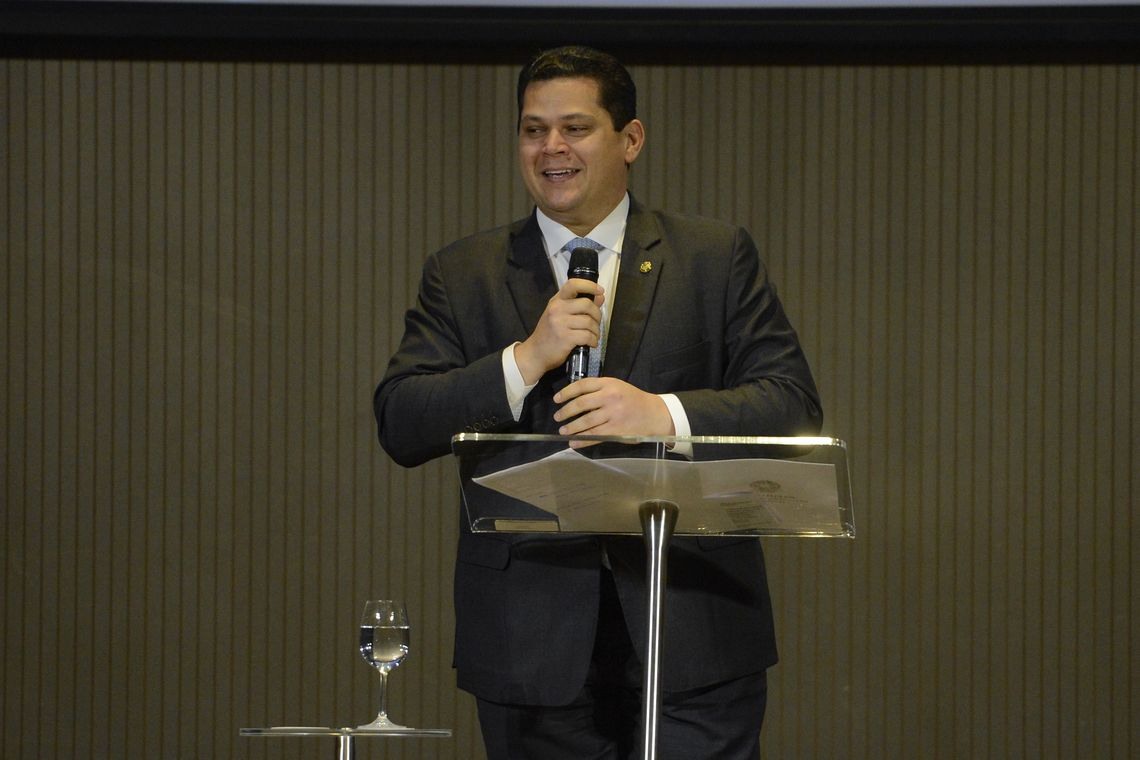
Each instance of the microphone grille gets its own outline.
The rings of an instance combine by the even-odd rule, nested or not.
[[[597,282],[599,275],[598,254],[596,250],[585,247],[579,247],[571,250],[568,272],[568,278],[577,278]]]

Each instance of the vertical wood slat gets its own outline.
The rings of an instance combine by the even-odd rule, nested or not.
[[[513,67],[10,61],[0,63],[3,275],[4,560],[2,742],[4,756],[124,755],[306,756],[310,745],[239,740],[240,724],[362,721],[374,709],[375,683],[353,650],[360,601],[382,593],[407,597],[415,625],[413,658],[393,678],[394,695],[408,721],[456,728],[453,742],[361,747],[365,757],[439,757],[479,755],[471,698],[456,692],[450,667],[450,581],[457,500],[449,462],[402,472],[376,450],[368,400],[414,295],[423,255],[451,239],[523,214],[527,204],[513,165]],[[1137,412],[1137,68],[1129,66],[907,67],[671,67],[635,68],[651,140],[633,175],[635,193],[648,204],[720,216],[749,225],[817,370],[830,431],[850,442],[860,538],[852,543],[767,542],[782,647],[764,739],[769,755],[1130,756],[1139,747],[1133,521]],[[88,649],[71,667],[55,653]]]
[[[1140,306],[1134,296],[1140,285],[1140,273],[1134,252],[1140,249],[1140,221],[1126,211],[1140,206],[1140,162],[1124,163],[1129,154],[1127,125],[1140,122],[1140,90],[1135,77],[1121,71],[1117,94],[1120,137],[1115,158],[1120,169],[1116,191],[1120,211],[1114,231],[1118,265],[1116,272],[1116,307],[1113,324],[1118,326],[1114,354],[1126,362],[1131,358],[1132,368],[1130,379],[1122,372],[1114,378],[1113,404],[1120,409],[1112,438],[1114,446],[1112,502],[1118,506],[1114,512],[1113,571],[1113,605],[1124,613],[1113,616],[1114,643],[1112,660],[1115,677],[1113,684],[1113,751],[1140,746],[1140,729],[1132,713],[1119,705],[1140,705],[1140,680],[1134,676],[1140,664],[1130,652],[1135,636],[1135,616],[1139,613],[1134,585],[1137,575],[1133,538],[1137,532],[1136,520],[1129,505],[1135,502],[1134,494],[1140,483],[1133,467],[1136,429],[1140,424],[1140,403],[1135,392],[1136,365],[1140,360],[1140,351],[1134,331],[1128,327],[1140,323]],[[1115,666],[1126,658],[1131,666],[1127,669]],[[1133,440],[1129,447],[1118,442]],[[1131,144],[1135,146],[1136,138],[1132,133]],[[1122,593],[1131,588],[1130,595]]]
[[[5,755],[19,751],[24,740],[23,731],[16,728],[25,720],[23,646],[25,596],[21,570],[25,563],[26,532],[23,525],[30,498],[25,497],[26,391],[25,374],[26,361],[25,320],[25,257],[5,257],[5,308],[2,312],[5,357],[4,388],[6,392],[4,411],[5,461],[5,509],[4,576],[13,580],[5,585],[4,604],[4,684],[9,685],[4,691],[3,702],[8,719],[4,722]],[[6,203],[4,243],[11,250],[22,250],[26,245],[26,231],[12,222],[27,215],[24,188],[27,173],[25,80],[27,66],[13,62],[3,78],[7,107],[4,129],[5,150],[1,151],[6,173],[3,192]]]
[[[17,417],[10,407],[18,397],[11,376],[12,361],[19,357],[12,345],[15,329],[9,308],[0,309],[0,355],[6,356],[5,367],[0,372],[0,393],[3,397],[0,407],[0,433],[4,446],[0,467],[3,479],[0,495],[4,501],[3,533],[0,537],[0,569],[8,578],[19,557],[13,558],[21,541],[16,532],[16,520],[22,520],[22,508],[16,517],[17,491],[22,483],[12,472],[16,460],[10,453],[20,432],[15,424]],[[19,148],[19,143],[16,114],[20,111],[14,101],[13,90],[18,93],[23,88],[11,86],[10,80],[16,77],[19,67],[14,63],[5,67],[0,78],[0,102],[5,102],[8,115],[0,129],[0,203],[0,243],[9,251],[17,248],[12,221],[12,185],[16,182],[12,156]],[[0,625],[5,633],[0,649],[0,681],[7,684],[17,680],[17,674],[11,665],[16,647],[12,640],[17,625],[15,615],[22,599],[5,587],[6,592],[0,604]],[[0,691],[0,708],[6,719],[0,723],[0,745],[6,753],[13,751],[17,741],[10,723],[20,721],[20,706],[13,703],[13,696],[9,690]],[[4,256],[0,262],[0,291],[6,304],[12,304],[12,288],[16,267],[10,256]]]

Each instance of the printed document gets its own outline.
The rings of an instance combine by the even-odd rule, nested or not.
[[[774,459],[745,459],[702,461],[637,458],[592,459],[569,447],[539,460],[475,478],[477,484],[538,507],[557,517],[559,530],[569,532],[642,533],[638,511],[641,504],[654,498],[674,502],[680,507],[676,534],[718,534],[758,530],[767,533],[804,533],[837,534],[843,531],[834,464]]]

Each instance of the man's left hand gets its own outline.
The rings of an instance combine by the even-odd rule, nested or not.
[[[554,401],[561,406],[554,416],[555,421],[563,423],[559,429],[559,435],[589,434],[594,435],[665,436],[674,434],[673,421],[666,405],[659,396],[643,391],[628,383],[613,377],[590,377],[571,383],[554,396]],[[587,446],[589,442],[574,442],[573,447]]]

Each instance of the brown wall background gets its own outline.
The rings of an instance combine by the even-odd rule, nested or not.
[[[471,698],[456,691],[449,661],[456,479],[448,460],[405,472],[388,461],[375,443],[370,394],[399,336],[424,255],[458,236],[510,220],[530,208],[513,166],[513,66],[0,60],[0,318],[2,467],[0,753],[5,757],[310,757],[332,751],[331,740],[238,739],[239,726],[362,723],[375,712],[375,678],[355,653],[357,616],[365,597],[403,596],[413,617],[413,655],[392,677],[394,717],[417,726],[454,728],[453,741],[361,742],[360,757],[481,757]],[[635,66],[650,142],[634,173],[634,192],[648,204],[740,221],[753,231],[806,347],[825,401],[826,432],[849,442],[858,539],[767,542],[784,660],[773,672],[764,742],[766,757],[1136,757],[1140,745],[1140,533],[1135,515],[1139,425],[1140,68],[1133,65],[819,66]]]

